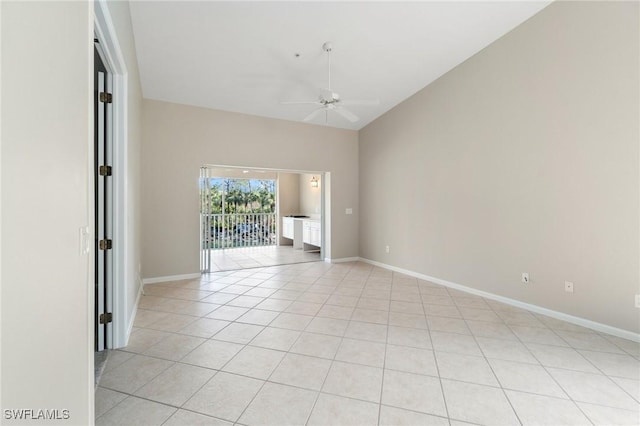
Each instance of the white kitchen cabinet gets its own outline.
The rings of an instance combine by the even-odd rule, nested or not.
[[[282,217],[282,236],[293,240],[293,249],[303,249],[303,226],[302,219],[298,218],[286,217]]]
[[[301,218],[283,217],[282,220],[282,236],[285,238],[292,239],[294,249],[304,249],[306,245],[311,245],[317,247],[321,247],[322,236],[321,231],[321,222],[318,220],[310,220]]]
[[[283,224],[282,229],[282,236],[286,238],[293,239],[294,239],[294,219],[290,217],[283,217],[282,220]]]
[[[317,247],[321,247],[321,225],[320,221],[310,220],[303,220],[303,242],[306,244],[312,245]]]

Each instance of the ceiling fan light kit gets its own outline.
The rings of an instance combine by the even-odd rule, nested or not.
[[[302,121],[309,122],[313,120],[323,112],[325,116],[325,124],[328,123],[328,119],[329,111],[333,111],[353,123],[359,120],[358,116],[344,107],[343,105],[379,105],[379,100],[353,100],[345,102],[341,100],[340,95],[331,89],[331,53],[333,49],[332,43],[328,41],[322,45],[323,51],[327,52],[328,72],[328,88],[322,89],[317,100],[280,102],[289,105],[296,104],[310,104],[321,105],[309,114]]]

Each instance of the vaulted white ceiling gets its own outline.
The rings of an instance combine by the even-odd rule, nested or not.
[[[329,113],[327,126],[360,129],[544,8],[551,1],[451,2],[295,2],[133,1],[130,6],[143,92],[146,98],[300,122],[317,106],[311,105],[282,105],[281,101],[317,99],[321,88],[327,87],[327,57],[321,46],[327,41],[332,41],[332,89],[344,99],[378,99],[379,105],[357,105],[347,107],[361,119],[353,124],[336,113]],[[319,114],[311,123],[325,124],[325,114]]]

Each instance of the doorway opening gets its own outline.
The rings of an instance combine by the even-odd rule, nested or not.
[[[323,183],[325,173],[221,166],[203,166],[200,170],[199,188],[200,192],[200,270],[204,273],[317,261],[323,260],[325,223]]]

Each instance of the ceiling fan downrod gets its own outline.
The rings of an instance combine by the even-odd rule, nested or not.
[[[328,87],[329,91],[333,91],[331,89],[331,61],[332,43],[328,41],[324,43],[322,47],[325,52],[327,52],[328,58]]]

